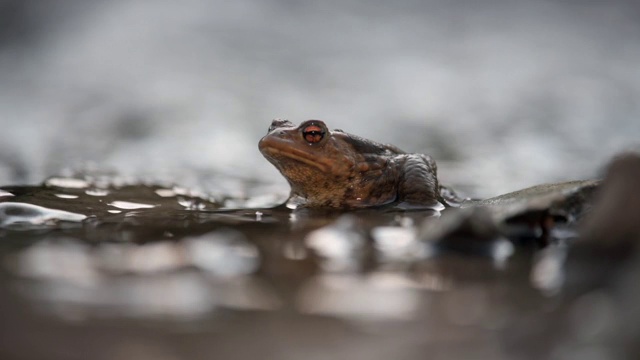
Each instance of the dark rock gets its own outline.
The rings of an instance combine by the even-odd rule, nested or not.
[[[596,204],[593,210],[584,220],[581,225],[581,242],[612,252],[628,253],[629,251],[637,249],[640,239],[640,154],[629,153],[617,157],[609,166],[606,177],[602,185],[602,189],[596,196]]]
[[[592,197],[601,182],[597,180],[585,180],[539,185],[484,200],[467,200],[462,204],[462,208],[475,207],[482,207],[489,211],[493,220],[499,225],[503,234],[513,240],[520,242],[533,240],[541,246],[546,246],[551,240],[575,237],[574,224],[590,210]]]
[[[619,272],[626,267],[630,259],[640,257],[638,253],[640,241],[640,155],[631,153],[618,156],[609,166],[601,190],[597,193],[593,210],[580,223],[580,237],[572,247],[569,253],[567,268],[568,285],[577,290],[594,288],[610,285],[617,277]]]

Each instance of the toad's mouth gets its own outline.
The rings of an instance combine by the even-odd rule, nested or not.
[[[330,161],[322,159],[310,153],[290,146],[290,144],[270,141],[268,142],[262,141],[259,148],[265,157],[270,158],[284,157],[293,160],[297,161],[315,168],[323,172],[329,172],[332,167]]]

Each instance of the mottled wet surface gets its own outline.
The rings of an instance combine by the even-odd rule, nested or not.
[[[139,183],[102,177],[77,176],[48,178],[41,186],[4,186],[0,193],[0,309],[3,329],[0,350],[3,359],[81,359],[338,358],[367,359],[462,358],[517,359],[629,358],[638,352],[633,338],[638,334],[638,261],[632,261],[634,248],[627,246],[622,257],[618,250],[628,239],[599,250],[595,240],[580,242],[577,224],[557,217],[557,209],[572,209],[552,200],[556,213],[541,213],[539,195],[531,207],[523,206],[513,216],[527,220],[516,225],[494,221],[495,205],[446,210],[442,213],[384,208],[345,212],[296,209],[279,206],[280,198],[263,193],[253,197],[210,195],[176,186]],[[544,244],[538,241],[546,226],[555,229]],[[593,262],[593,249],[606,261]],[[597,276],[587,271],[591,263],[598,267]],[[588,182],[572,189],[591,189]]]

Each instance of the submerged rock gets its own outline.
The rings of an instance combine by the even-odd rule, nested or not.
[[[599,187],[600,180],[584,180],[540,185],[483,200],[465,200],[458,209],[450,209],[445,211],[440,222],[426,221],[421,228],[418,235],[421,240],[434,243],[442,249],[479,254],[492,254],[496,243],[505,238],[516,242],[535,241],[541,246],[545,246],[553,240],[561,240],[577,237],[577,223],[591,208],[593,195]]]
[[[579,219],[585,212],[590,204],[589,200],[600,183],[598,179],[565,182],[539,185],[483,200],[467,200],[461,204],[463,208],[480,206],[489,208],[494,219],[498,221],[506,221],[512,218],[529,213],[540,212],[547,212],[552,215],[562,216],[572,221]]]
[[[488,210],[491,215],[491,219],[499,226],[503,234],[512,239],[535,239],[540,245],[544,246],[548,244],[552,238],[567,238],[577,236],[573,226],[591,209],[592,198],[600,183],[600,180],[583,180],[539,185],[484,200],[467,200],[462,204],[462,208],[480,207]]]

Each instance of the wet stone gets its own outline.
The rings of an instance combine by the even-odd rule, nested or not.
[[[540,185],[483,200],[467,200],[462,204],[462,208],[482,206],[490,209],[493,217],[498,221],[502,221],[531,212],[549,211],[549,215],[562,216],[572,221],[579,219],[588,209],[590,199],[601,182],[598,180],[584,180]]]
[[[517,242],[536,242],[541,248],[553,241],[564,240],[577,237],[576,223],[589,212],[592,206],[594,196],[600,184],[600,180],[585,180],[539,185],[484,200],[467,200],[462,204],[462,208],[483,208],[489,211],[494,223],[498,224],[502,233],[507,237]]]

